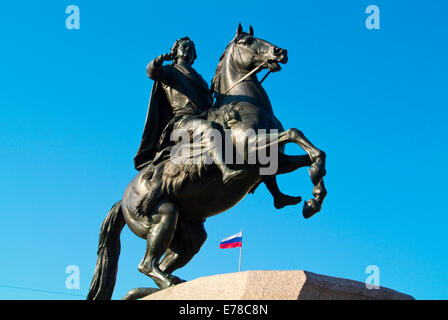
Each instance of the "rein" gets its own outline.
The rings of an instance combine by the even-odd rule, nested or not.
[[[221,99],[222,99],[235,87],[244,81],[249,77],[258,71],[268,63],[269,63],[269,60],[265,60],[264,62],[253,69],[247,74],[229,88],[220,98]],[[239,47],[237,48],[239,49],[243,49],[247,52],[254,56],[258,56],[260,55],[256,54],[252,51],[244,47],[243,48]],[[260,82],[260,84],[264,81],[271,72],[270,70],[263,78]]]

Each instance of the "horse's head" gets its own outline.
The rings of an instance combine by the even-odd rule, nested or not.
[[[239,70],[248,72],[260,66],[260,70],[267,68],[272,72],[281,71],[280,63],[284,64],[288,62],[287,50],[278,47],[262,39],[254,37],[254,32],[251,25],[248,33],[244,32],[243,31],[241,24],[239,24],[235,37],[233,40],[233,62]]]
[[[284,64],[288,62],[287,50],[278,47],[262,39],[254,37],[254,32],[251,26],[248,32],[244,32],[240,23],[239,25],[236,34],[233,40],[229,43],[221,57],[211,84],[211,91],[215,94],[216,100],[215,105],[219,105],[222,103],[227,103],[223,99],[230,94],[232,90],[238,86],[237,95],[246,94],[248,91],[241,90],[241,86],[261,85],[253,81],[243,81],[249,77],[256,78],[255,73],[267,68],[272,72],[281,70],[280,63]],[[261,103],[261,105],[271,105],[267,101],[265,104]],[[261,99],[265,99],[264,95]]]

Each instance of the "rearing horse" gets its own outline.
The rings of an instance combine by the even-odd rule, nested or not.
[[[318,149],[297,129],[284,130],[281,124],[274,115],[269,98],[257,78],[256,73],[266,68],[274,72],[280,70],[279,63],[287,63],[287,51],[259,38],[255,38],[251,27],[249,33],[243,32],[240,24],[235,37],[230,43],[221,58],[211,85],[216,97],[215,107],[207,114],[209,119],[230,130],[232,140],[235,146],[248,145],[256,149],[240,150],[243,163],[230,165],[236,168],[243,168],[247,170],[247,174],[243,179],[224,185],[215,164],[202,162],[182,162],[165,159],[158,163],[152,163],[140,171],[127,187],[122,200],[114,205],[102,224],[99,241],[97,263],[87,299],[110,299],[114,289],[120,251],[120,234],[125,224],[138,236],[148,241],[146,252],[138,267],[139,271],[152,278],[161,290],[184,281],[171,274],[188,263],[199,250],[207,237],[204,227],[205,219],[225,211],[234,206],[259,184],[276,175],[290,172],[304,166],[310,166],[309,174],[314,185],[313,194],[315,198],[304,204],[303,215],[308,218],[320,210],[326,192],[323,181],[325,173],[325,153]],[[277,150],[278,170],[267,176],[261,174],[261,168],[266,163],[247,163],[248,154],[253,151],[257,153],[262,150]],[[293,156],[283,154],[283,148],[286,143],[296,143],[306,151],[307,155]],[[255,132],[263,130],[274,130],[267,134],[259,134],[247,135],[248,130]]]

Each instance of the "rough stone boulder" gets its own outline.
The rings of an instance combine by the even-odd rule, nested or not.
[[[412,296],[398,292],[394,290],[382,287],[378,289],[368,289],[365,283],[346,279],[316,274],[309,271],[295,270],[293,271],[249,271],[203,277],[162,290],[143,298],[145,300],[414,300]]]

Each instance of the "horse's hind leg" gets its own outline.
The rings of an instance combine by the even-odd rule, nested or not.
[[[160,264],[160,269],[167,274],[171,274],[171,273],[187,264],[200,249],[207,237],[207,234],[205,230],[203,221],[183,221],[179,229],[176,230],[174,237],[169,249],[167,251],[165,256]]]
[[[180,282],[180,281],[177,277],[169,276],[160,270],[159,266],[159,262],[162,256],[168,248],[171,243],[176,227],[179,213],[177,207],[172,203],[166,202],[159,205],[155,213],[151,216],[152,224],[147,236],[147,248],[144,257],[138,267],[139,271],[152,278],[159,287],[163,289],[176,284]]]

